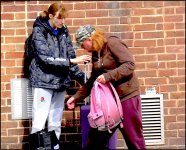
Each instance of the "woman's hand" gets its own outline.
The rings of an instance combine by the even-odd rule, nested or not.
[[[67,106],[69,110],[70,108],[70,110],[75,108],[75,99],[76,98],[72,97],[71,98],[67,100]]]
[[[103,74],[99,76],[98,76],[96,80],[97,81],[104,84],[105,82],[106,84],[105,76],[104,78]]]
[[[87,62],[91,60],[91,56],[89,55],[84,55],[77,57],[73,59],[70,59],[71,62],[74,63]]]

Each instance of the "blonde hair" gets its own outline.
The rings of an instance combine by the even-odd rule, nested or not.
[[[68,12],[66,8],[65,8],[63,4],[59,3],[54,3],[50,5],[48,9],[48,11],[44,11],[40,13],[40,17],[44,19],[49,19],[49,14],[52,14],[54,17],[58,12],[58,17],[59,19],[66,18],[68,16]]]
[[[100,51],[101,50],[103,46],[107,41],[104,35],[104,32],[100,29],[96,29],[96,30],[92,36],[91,35],[92,39],[93,47],[95,50],[96,51]]]

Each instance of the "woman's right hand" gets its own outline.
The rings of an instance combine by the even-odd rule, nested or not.
[[[71,62],[74,63],[87,62],[91,60],[91,56],[89,55],[84,55],[77,57],[73,59],[70,59]]]
[[[73,97],[69,98],[67,101],[67,106],[69,110],[70,108],[70,110],[75,108],[75,98]]]

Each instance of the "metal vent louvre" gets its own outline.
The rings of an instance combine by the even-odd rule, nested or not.
[[[161,94],[149,94],[145,95],[139,95],[141,96],[142,106],[142,118],[143,128],[146,145],[152,145],[163,144],[164,142],[164,126],[163,109],[163,95]]]
[[[11,108],[12,114],[11,112],[12,118],[13,119],[30,119],[32,116],[32,104],[33,100],[31,86],[30,88],[29,80],[24,78],[21,78],[17,79],[12,79],[11,82]]]

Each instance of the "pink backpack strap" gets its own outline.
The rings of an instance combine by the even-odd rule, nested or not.
[[[118,109],[120,114],[120,116],[123,120],[123,112],[120,99],[117,92],[116,91],[114,87],[111,82],[109,82],[110,86],[111,87],[113,92],[116,99],[117,105],[118,105]]]

